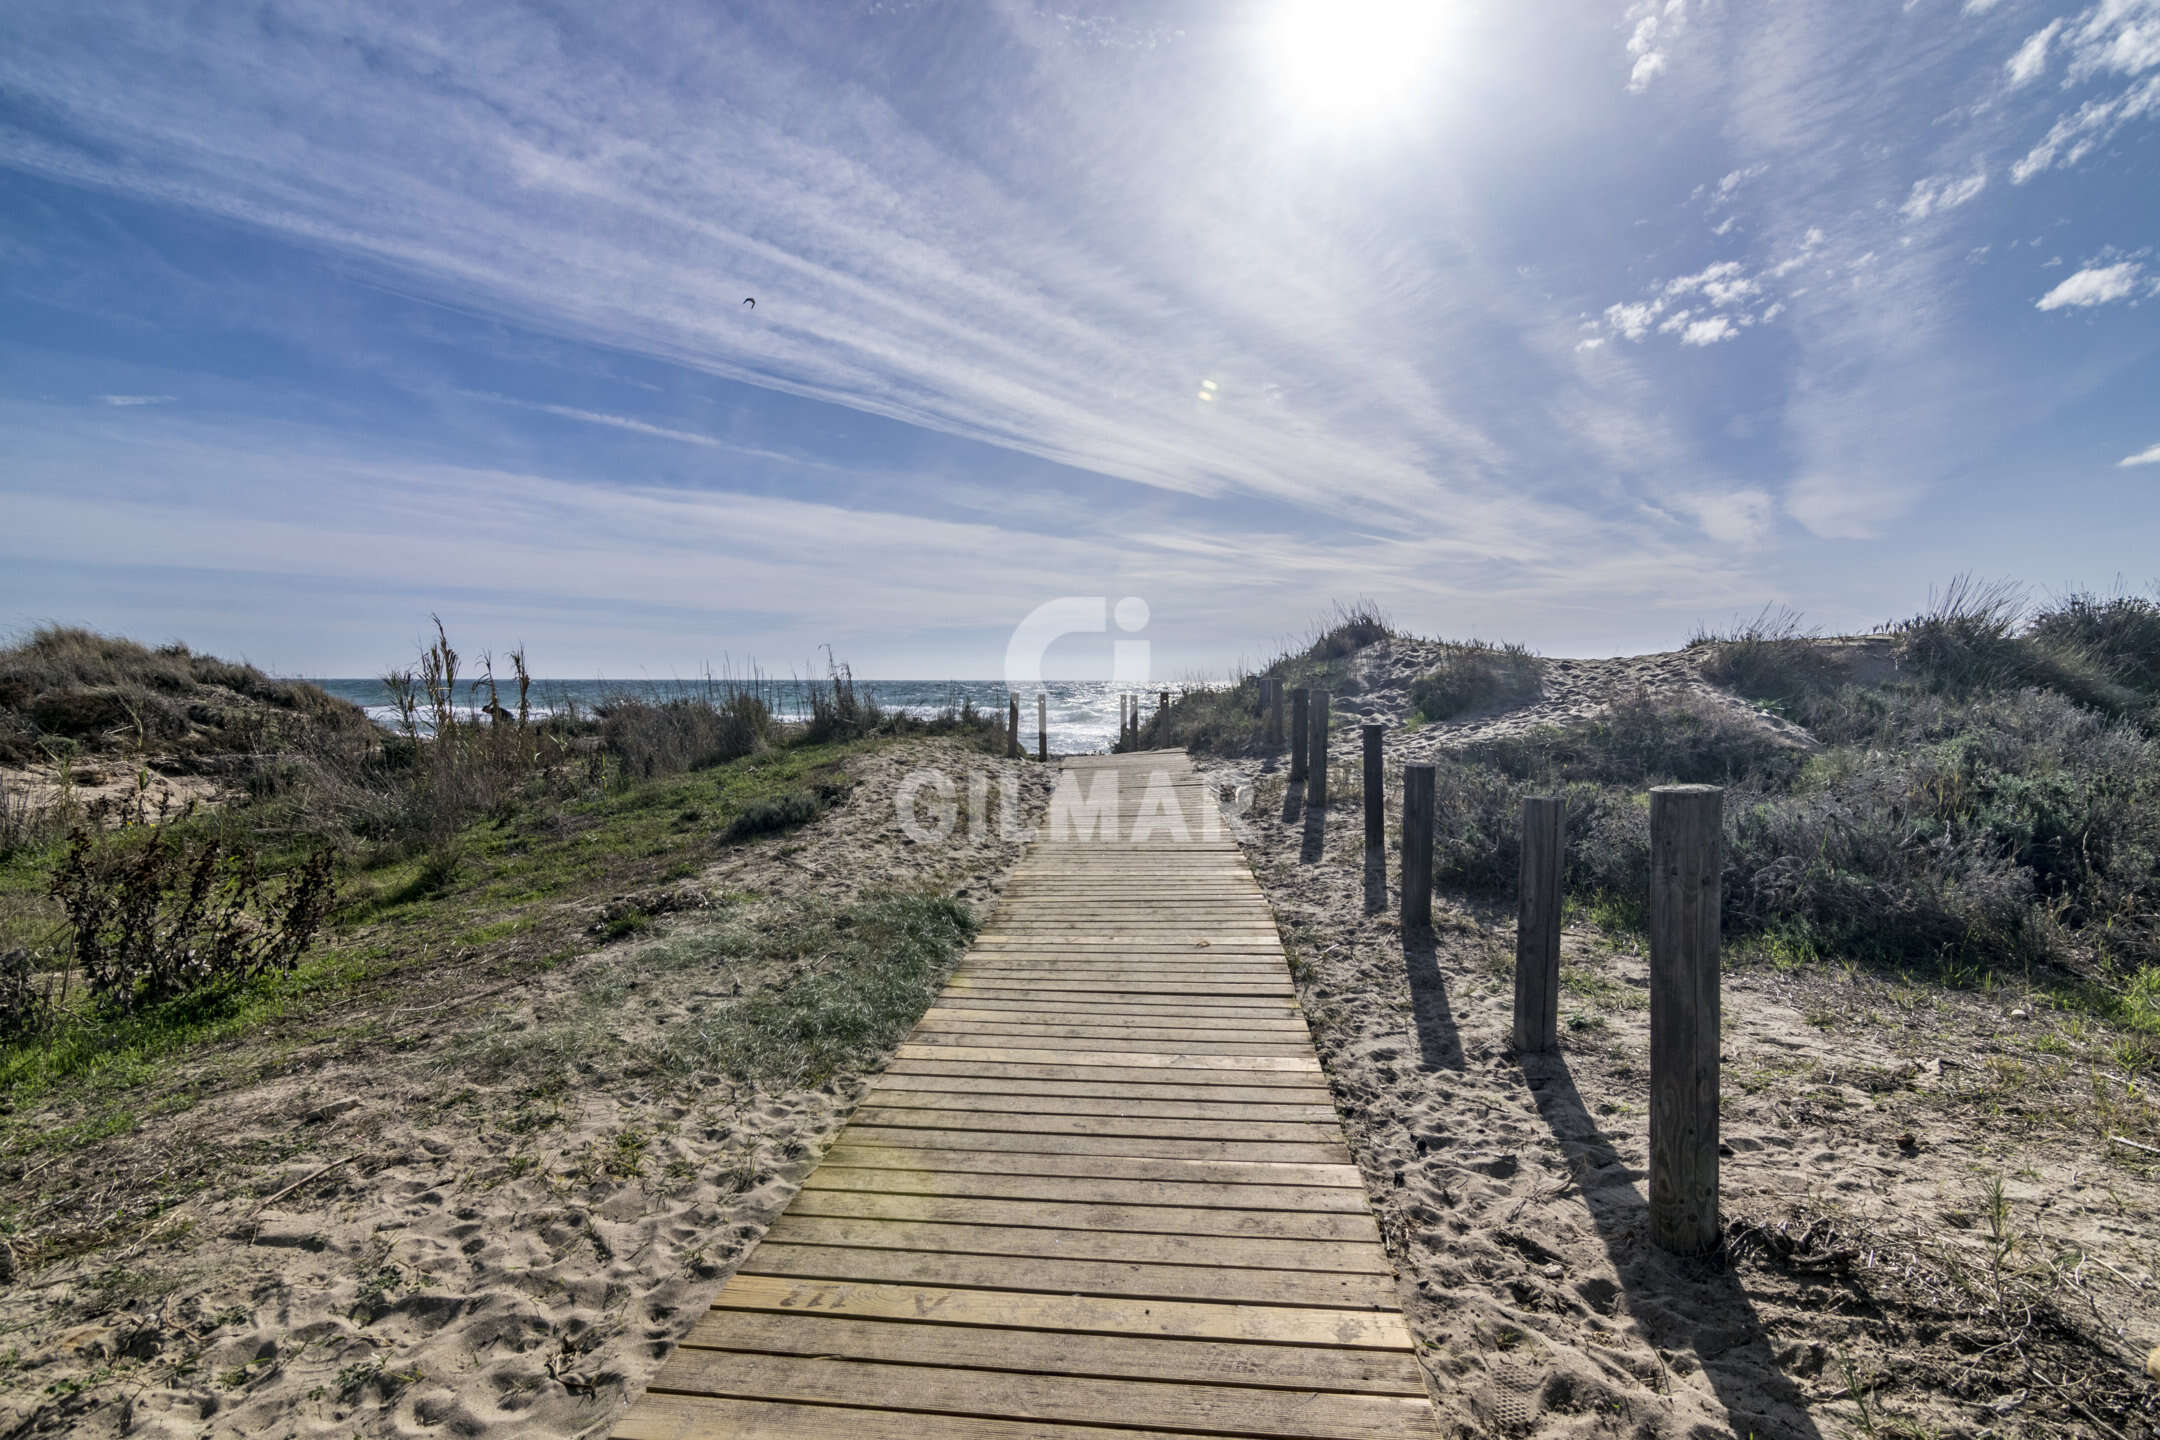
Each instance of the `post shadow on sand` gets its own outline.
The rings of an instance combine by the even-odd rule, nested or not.
[[[1302,809],[1306,785],[1303,780],[1286,781],[1281,818],[1284,823],[1290,823],[1297,819]]]
[[[1430,928],[1406,928],[1403,934],[1404,961],[1415,1027],[1419,1038],[1421,1064],[1424,1068],[1463,1071],[1466,1067],[1462,1047],[1446,991],[1446,986],[1437,964],[1437,943]]]
[[[1303,832],[1300,849],[1300,862],[1304,864],[1316,864],[1320,859],[1324,849],[1326,808],[1324,804],[1316,807],[1307,805],[1303,817]]]
[[[1649,1341],[1663,1350],[1688,1348],[1699,1361],[1735,1433],[1765,1440],[1823,1440],[1807,1413],[1804,1392],[1778,1370],[1765,1329],[1724,1254],[1698,1258],[1672,1256],[1651,1242],[1646,1197],[1629,1178],[1617,1150],[1589,1114],[1562,1054],[1519,1056],[1533,1101],[1564,1153],[1627,1300],[1627,1309]],[[1760,1369],[1755,1374],[1722,1362],[1734,1352],[1761,1345]],[[1787,1413],[1773,1416],[1769,1405],[1783,1406]],[[1765,1385],[1761,1370],[1776,1377]]]
[[[1364,869],[1364,907],[1367,914],[1376,914],[1387,909],[1388,897],[1386,854],[1381,851],[1368,851],[1365,856]]]

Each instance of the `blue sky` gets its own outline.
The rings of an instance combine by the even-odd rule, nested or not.
[[[724,659],[801,670],[824,643],[874,676],[994,676],[1013,625],[1055,595],[1143,596],[1157,672],[1168,678],[1261,657],[1335,599],[1373,596],[1410,628],[1590,655],[1674,646],[1698,623],[1781,602],[1834,629],[1908,614],[1955,572],[2102,588],[2160,573],[2160,0],[1467,4],[1326,0],[1220,5],[929,3],[494,5],[295,3],[207,6],[16,0],[0,11],[0,624],[57,618],[249,657],[290,673],[371,673],[405,655],[434,610],[470,650],[524,643],[544,674],[685,674]],[[1106,668],[1107,639],[1064,641],[1052,672]]]

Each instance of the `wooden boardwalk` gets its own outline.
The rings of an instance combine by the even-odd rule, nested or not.
[[[622,1440],[692,1437],[842,1437],[846,1440],[1128,1440],[1175,1435],[1432,1440],[1433,1415],[1384,1253],[1297,1004],[1273,919],[1233,839],[1204,833],[1206,799],[1182,751],[1067,760],[1062,784],[1117,784],[1116,839],[1039,838],[1015,870],[1003,904],[823,1161],[614,1432]]]

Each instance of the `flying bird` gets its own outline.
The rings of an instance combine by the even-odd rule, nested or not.
[[[755,308],[756,302],[754,298],[747,297],[742,301],[743,305]]]

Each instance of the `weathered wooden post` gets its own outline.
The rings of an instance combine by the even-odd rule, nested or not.
[[[1363,766],[1364,854],[1367,912],[1377,912],[1385,904],[1385,812],[1383,778],[1383,747],[1386,725],[1368,722],[1361,726]]]
[[[1329,695],[1325,691],[1314,689],[1309,703],[1307,726],[1310,750],[1307,766],[1306,811],[1308,815],[1324,811],[1327,801]]]
[[[1527,797],[1523,800],[1513,1038],[1517,1053],[1545,1053],[1557,1048],[1557,1008],[1564,858],[1564,802],[1557,797]]]
[[[1280,677],[1270,677],[1266,681],[1267,701],[1266,743],[1271,747],[1280,746],[1284,739],[1284,696]]]
[[[1009,692],[1007,739],[1007,759],[1018,759],[1021,753],[1019,723],[1020,710],[1017,693]]]
[[[1290,765],[1288,779],[1292,783],[1306,778],[1308,755],[1307,739],[1309,692],[1304,686],[1291,689]]]
[[[1702,1254],[1719,1244],[1720,963],[1722,790],[1711,785],[1653,787],[1650,793],[1650,913],[1651,1067],[1649,1204],[1653,1239],[1663,1248],[1679,1254]]]
[[[1038,761],[1046,763],[1048,759],[1047,736],[1047,698],[1045,692],[1038,692],[1037,697],[1038,745]]]
[[[1435,814],[1435,765],[1426,763],[1405,765],[1402,825],[1401,925],[1405,932],[1431,928],[1432,861]]]

